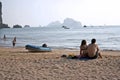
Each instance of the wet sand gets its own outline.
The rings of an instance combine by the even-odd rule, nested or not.
[[[62,58],[61,55],[66,54],[66,55],[73,54],[77,55],[79,54],[79,50],[77,50],[71,49],[73,50],[67,49],[53,49],[52,52],[39,52],[35,53],[29,52],[24,48],[8,48],[0,47],[0,80],[120,80],[120,51],[101,51],[102,53],[103,58],[101,60],[100,58],[92,60],[82,60],[70,59]]]

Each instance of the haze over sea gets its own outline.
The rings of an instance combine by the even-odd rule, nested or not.
[[[21,28],[8,28],[0,29],[0,46],[8,47],[12,47],[12,43],[13,37],[15,37],[16,35],[17,40],[16,47],[26,47],[24,46],[28,44],[40,46],[44,43],[45,43],[49,46],[53,48],[74,48],[79,49],[80,44],[83,39],[87,40],[87,44],[89,44],[92,38],[96,38],[97,39],[97,43],[101,49],[102,50],[120,50],[120,26],[105,26],[99,27],[101,26],[97,26],[93,27],[84,27],[76,28],[64,29],[60,27],[39,27]],[[7,38],[5,41],[2,39],[4,35],[5,34]]]

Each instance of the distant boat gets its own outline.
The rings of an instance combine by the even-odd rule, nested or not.
[[[87,27],[85,24],[83,27]]]
[[[66,26],[62,26],[62,28],[67,29],[71,29]]]

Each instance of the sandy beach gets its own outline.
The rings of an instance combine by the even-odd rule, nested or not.
[[[103,58],[101,60],[100,58],[92,60],[84,60],[70,59],[62,58],[61,55],[66,54],[66,55],[73,54],[77,55],[79,54],[79,50],[71,49],[53,49],[52,52],[39,52],[35,53],[29,52],[24,48],[10,48],[0,47],[0,80],[120,80],[120,51],[101,51],[102,53]]]

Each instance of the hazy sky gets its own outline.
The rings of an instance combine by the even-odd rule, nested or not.
[[[55,21],[59,21],[62,23],[65,18],[73,18],[73,19],[81,22],[83,26],[84,25],[105,25],[103,24],[110,25],[120,25],[120,0],[0,0],[1,1],[3,6],[2,8],[3,16],[2,14],[3,20],[3,22],[9,25],[9,26],[13,26],[15,24],[19,24],[23,26],[27,24],[31,26],[36,26],[36,27],[40,25],[44,26],[50,23],[51,22]]]

